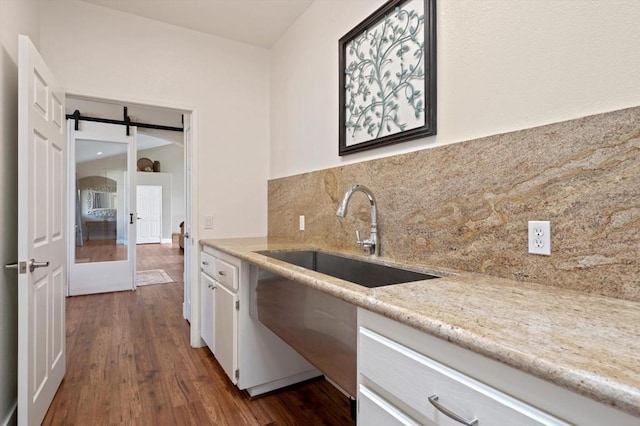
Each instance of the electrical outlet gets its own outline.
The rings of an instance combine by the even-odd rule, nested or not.
[[[305,229],[305,216],[303,215],[299,215],[299,229],[300,231],[304,231]]]
[[[551,236],[550,221],[528,221],[528,252],[532,254],[551,255]]]

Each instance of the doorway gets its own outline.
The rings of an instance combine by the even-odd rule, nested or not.
[[[120,257],[125,257],[127,262],[132,261],[130,286],[101,291],[115,291],[135,289],[136,269],[143,270],[149,265],[136,264],[136,253],[143,247],[147,248],[144,255],[150,253],[148,246],[159,245],[158,250],[150,249],[174,260],[183,259],[179,268],[173,268],[169,275],[180,273],[179,277],[173,277],[174,281],[184,283],[185,289],[184,307],[189,305],[188,290],[191,285],[189,277],[191,241],[185,239],[184,250],[179,247],[179,238],[182,229],[190,229],[191,217],[187,217],[187,208],[191,194],[191,187],[187,185],[191,168],[185,152],[190,149],[183,131],[166,131],[162,129],[144,128],[148,123],[161,124],[174,129],[179,126],[185,129],[191,129],[191,113],[185,110],[149,106],[129,103],[125,109],[125,123],[112,124],[123,134],[135,132],[134,153],[130,156],[133,166],[123,173],[131,180],[129,193],[133,200],[123,208],[124,215],[115,207],[117,219],[96,220],[97,224],[82,222],[79,231],[70,236],[70,244],[81,241],[84,248],[102,246],[101,256],[110,260],[101,262],[101,275],[112,278],[111,269],[115,266],[111,259],[120,261]],[[99,117],[107,121],[121,121],[123,103],[107,100],[99,100],[67,95],[67,117],[77,111],[83,117]],[[105,194],[94,194],[97,203],[104,203],[106,209],[111,209],[110,203],[121,203],[121,196],[110,197]],[[81,262],[91,257],[92,263],[98,264],[99,255],[76,256]],[[88,196],[81,191],[77,195],[81,205]],[[127,221],[124,225],[128,232],[122,232],[119,218]],[[70,284],[68,295],[81,294],[73,291]],[[173,250],[180,254],[178,259],[173,254]],[[70,127],[75,123],[71,116]],[[82,127],[89,123],[80,121]],[[69,268],[78,266],[73,262]]]
[[[136,235],[137,235],[136,244],[148,244],[161,243],[162,208],[163,201],[162,194],[163,187],[158,185],[136,185],[136,201],[137,220],[136,225],[137,230]]]

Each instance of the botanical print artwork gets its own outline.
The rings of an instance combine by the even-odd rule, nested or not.
[[[345,117],[346,145],[352,145],[419,127],[425,124],[425,104],[424,81],[425,77],[424,20],[423,2],[419,0],[410,0],[386,14],[380,21],[347,44],[345,48]]]

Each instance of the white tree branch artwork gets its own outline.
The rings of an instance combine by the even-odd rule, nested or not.
[[[424,13],[419,12],[420,0],[411,0],[393,10],[374,26],[368,29],[348,43],[345,47],[344,89],[345,93],[345,122],[347,145],[355,144],[419,127],[425,125],[425,95],[424,90],[425,68],[424,29]]]

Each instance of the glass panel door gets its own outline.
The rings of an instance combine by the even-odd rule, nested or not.
[[[70,192],[75,195],[69,200],[70,222],[70,236],[69,295],[90,294],[133,289],[135,272],[135,190],[135,161],[136,129],[130,127],[130,135],[126,136],[126,127],[119,125],[80,121],[79,131],[69,126],[70,153],[69,157],[70,171]]]

